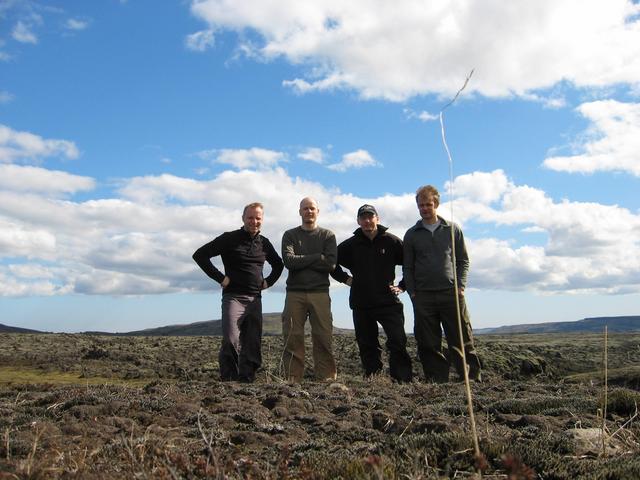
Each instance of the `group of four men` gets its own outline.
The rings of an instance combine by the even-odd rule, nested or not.
[[[222,286],[222,343],[219,355],[220,379],[252,382],[261,364],[262,311],[261,291],[275,284],[286,265],[289,272],[282,321],[284,344],[282,363],[284,377],[291,382],[301,382],[304,374],[304,328],[308,317],[311,328],[314,375],[319,380],[335,380],[337,371],[332,347],[333,325],[329,292],[329,276],[350,286],[349,304],[352,310],[356,337],[365,377],[382,372],[381,350],[378,340],[378,322],[386,333],[390,375],[396,382],[409,382],[412,378],[411,359],[406,350],[403,307],[398,295],[406,290],[412,301],[414,312],[414,332],[426,381],[448,382],[450,363],[462,379],[465,369],[457,319],[460,314],[467,372],[470,379],[480,381],[480,361],[475,351],[469,317],[464,298],[469,262],[462,232],[459,226],[438,216],[439,194],[435,187],[428,185],[417,189],[416,200],[421,219],[405,233],[404,242],[380,224],[375,206],[365,204],[358,209],[357,220],[359,227],[350,238],[338,245],[331,231],[318,226],[319,204],[312,198],[304,198],[300,203],[301,226],[285,231],[282,240],[282,259],[269,240],[260,234],[263,217],[263,204],[253,203],[243,208],[243,228],[223,234],[196,250],[192,257],[205,273]],[[403,280],[395,285],[396,265],[403,265]],[[211,258],[221,256],[224,273],[212,264]],[[263,278],[264,261],[270,264],[271,273]],[[448,351],[442,348],[442,329],[447,339]]]

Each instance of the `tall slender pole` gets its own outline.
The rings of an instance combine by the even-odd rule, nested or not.
[[[457,276],[456,255],[454,229],[452,226],[451,231],[452,262],[454,283],[454,296],[455,296],[458,331],[460,342],[459,346],[463,364],[464,379],[466,394],[468,411],[471,427],[474,446],[474,452],[477,459],[481,456],[479,444],[469,377],[465,350],[459,294],[459,288]],[[453,166],[453,160],[446,139],[444,123],[444,110],[453,104],[461,93],[466,87],[472,75],[474,70],[471,70],[463,85],[458,91],[452,100],[443,107],[439,114],[442,140],[447,154],[449,165],[449,192],[451,213],[450,214],[452,223],[454,216]]]
[[[608,392],[608,328],[605,324],[604,331],[604,341],[603,364],[603,371],[604,377],[603,381],[604,387],[603,397],[601,430],[602,444],[602,455],[606,456],[607,452],[606,447],[607,440],[606,431],[606,418],[607,414]]]

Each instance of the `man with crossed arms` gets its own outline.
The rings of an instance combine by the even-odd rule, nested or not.
[[[335,235],[330,230],[317,226],[319,210],[318,203],[314,198],[306,197],[300,202],[299,213],[301,220],[301,225],[286,231],[282,239],[282,255],[284,263],[289,271],[287,281],[285,304],[282,316],[283,326],[284,348],[282,356],[284,375],[289,382],[300,383],[304,375],[305,346],[304,341],[304,326],[308,317],[311,327],[313,350],[314,374],[317,380],[332,380],[336,378],[336,367],[332,345],[333,327],[329,289],[329,273],[333,271],[336,263],[337,251]]]

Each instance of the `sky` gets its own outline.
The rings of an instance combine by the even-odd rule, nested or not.
[[[131,0],[0,0],[0,323],[53,332],[107,331],[120,332],[220,318],[220,287],[200,271],[190,257],[197,248],[223,232],[240,228],[243,205],[257,200],[265,204],[263,232],[279,251],[283,232],[299,224],[298,203],[305,195],[317,198],[320,208],[319,224],[334,231],[340,243],[356,230],[356,208],[365,203],[375,204],[382,224],[400,237],[419,219],[413,194],[420,185],[432,184],[441,191],[440,215],[462,225],[471,263],[466,295],[474,328],[640,313],[640,3],[626,0],[483,0],[386,0],[187,0],[173,1]],[[351,328],[347,286],[331,284],[334,324]],[[285,274],[263,297],[264,312],[280,312],[284,302]],[[404,294],[406,330],[413,330],[412,306]],[[443,109],[469,78],[455,103]]]

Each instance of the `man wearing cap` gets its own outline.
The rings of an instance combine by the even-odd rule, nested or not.
[[[350,286],[349,304],[352,310],[356,339],[365,376],[369,377],[382,371],[381,348],[378,339],[378,323],[382,326],[387,337],[386,345],[389,355],[389,368],[391,377],[397,382],[410,382],[412,377],[411,360],[406,349],[407,340],[404,328],[403,306],[397,295],[404,290],[394,285],[396,265],[403,265],[403,245],[400,239],[387,231],[387,227],[380,225],[378,214],[374,206],[365,203],[357,211],[357,222],[360,227],[354,231],[353,236],[338,245],[338,264],[331,275],[335,279]],[[341,267],[348,269],[352,275],[350,277]]]
[[[282,260],[268,239],[259,234],[263,219],[263,205],[256,202],[245,206],[242,217],[243,225],[240,229],[224,233],[198,249],[193,255],[193,259],[210,278],[221,284],[223,290],[222,301],[222,330],[223,336],[219,356],[220,379],[224,381],[237,380],[253,383],[257,369],[261,366],[262,307],[260,291],[273,285],[278,279],[284,267]],[[220,255],[224,266],[224,274],[212,264],[211,258]],[[266,260],[270,265],[271,271],[268,277],[263,278],[263,267]]]
[[[403,274],[407,290],[412,300],[415,320],[414,325],[419,358],[422,364],[426,381],[447,382],[449,378],[450,361],[461,379],[465,376],[461,347],[463,343],[469,379],[481,381],[481,363],[474,346],[470,319],[464,296],[469,266],[469,260],[462,231],[458,225],[437,215],[440,197],[438,190],[430,184],[419,188],[416,193],[416,202],[421,218],[414,226],[407,230],[404,239],[404,257]],[[442,329],[447,337],[448,357],[444,352],[442,346]],[[460,317],[463,337],[461,342],[458,325],[458,314]],[[458,296],[456,300],[456,283]]]
[[[307,197],[300,202],[299,211],[301,225],[286,231],[282,239],[282,258],[289,272],[286,285],[285,307],[282,315],[283,325],[284,349],[282,357],[285,378],[291,382],[300,383],[304,375],[305,346],[304,341],[304,328],[307,317],[311,326],[313,360],[315,377],[319,380],[332,380],[336,378],[336,366],[332,348],[333,332],[333,325],[329,292],[329,273],[335,269],[337,253],[335,235],[329,230],[318,226],[317,221],[320,210],[315,199]]]

